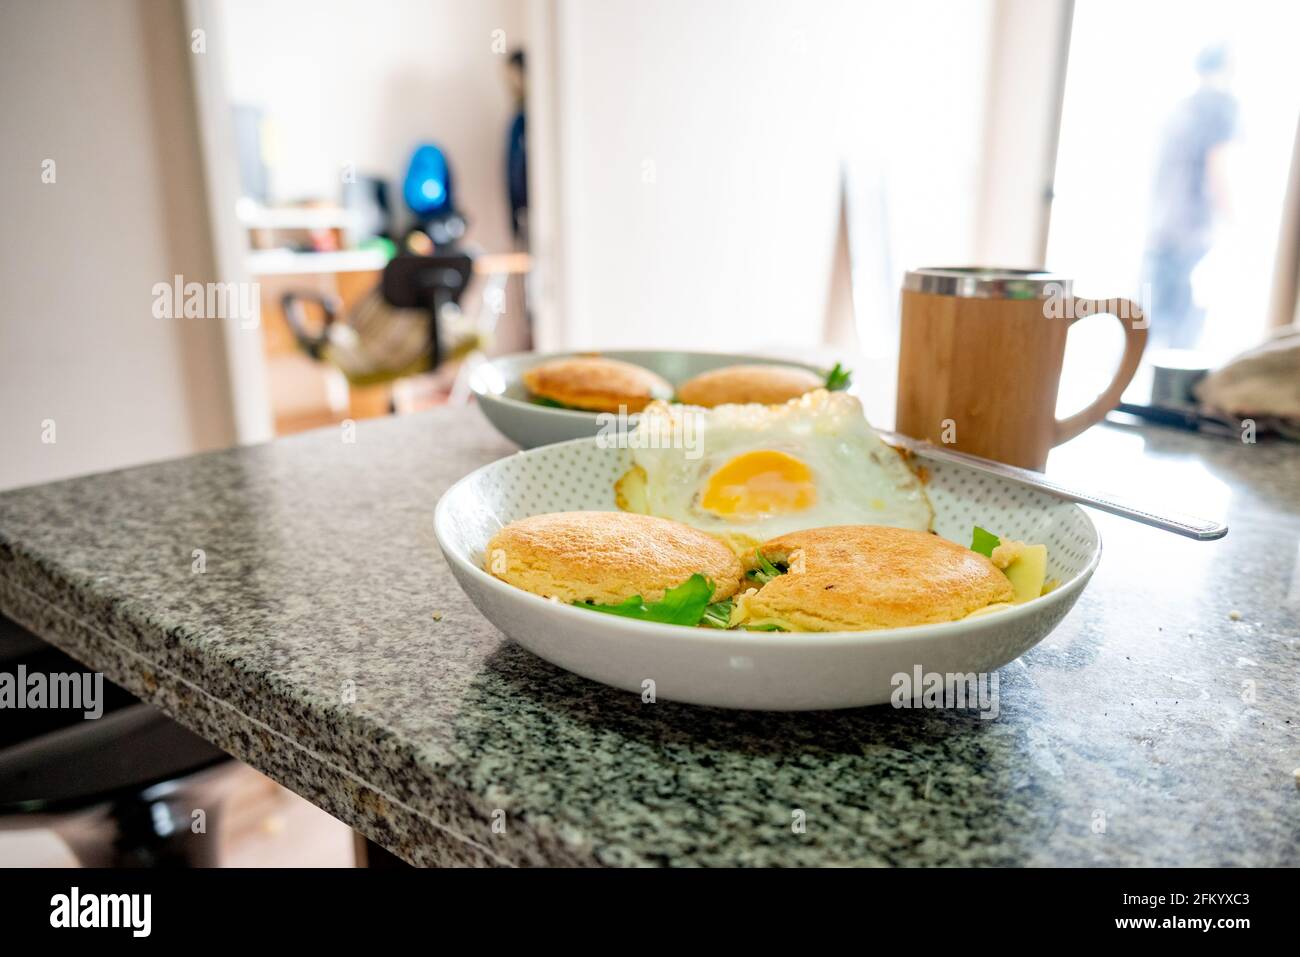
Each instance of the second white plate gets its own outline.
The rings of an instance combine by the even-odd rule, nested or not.
[[[474,369],[469,378],[469,384],[486,416],[501,433],[525,449],[597,434],[602,425],[597,413],[549,407],[533,402],[520,377],[526,370],[545,361],[577,355],[596,355],[633,363],[658,374],[675,386],[711,369],[741,364],[775,364],[807,369],[823,377],[827,371],[808,364],[769,357],[735,354],[668,351],[637,350],[633,351],[604,351],[596,353],[518,353],[489,360]],[[636,416],[631,416],[628,425],[634,424]]]

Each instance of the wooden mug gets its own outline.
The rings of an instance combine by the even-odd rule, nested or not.
[[[1070,280],[1040,271],[1005,269],[921,269],[906,274],[902,295],[897,417],[897,431],[979,456],[1042,471],[1051,448],[1080,434],[1114,408],[1137,370],[1147,338],[1147,324],[1139,307],[1128,299],[1091,300],[1073,297]],[[1056,419],[1055,410],[1068,329],[1076,320],[1095,314],[1113,315],[1125,329],[1126,341],[1120,367],[1107,388],[1085,409],[1063,420]]]

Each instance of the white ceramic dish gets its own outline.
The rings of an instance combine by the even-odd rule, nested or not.
[[[520,377],[526,370],[548,360],[578,355],[596,355],[626,361],[653,371],[676,386],[703,372],[726,366],[752,363],[785,365],[808,369],[823,377],[828,370],[804,363],[776,358],[734,354],[639,350],[635,351],[604,351],[597,353],[519,353],[493,359],[478,366],[469,376],[469,384],[486,416],[502,434],[526,449],[572,439],[597,435],[603,425],[597,413],[547,407],[533,402]],[[632,415],[627,424],[635,425],[636,417]]]
[[[771,633],[691,628],[629,620],[587,611],[535,596],[498,580],[482,569],[486,543],[507,522],[539,513],[570,510],[614,510],[613,482],[627,468],[627,451],[603,446],[591,437],[515,454],[480,468],[453,486],[438,503],[435,516],[436,538],[455,576],[478,609],[505,634],[546,660],[585,677],[640,694],[652,680],[656,698],[727,708],[762,710],[811,710],[864,706],[890,701],[896,674],[913,672],[986,673],[1010,662],[1048,635],[1078,598],[1100,560],[1101,538],[1081,508],[954,464],[925,460],[938,533],[966,545],[976,524],[1012,538],[1048,544],[1048,576],[1061,582],[1050,594],[1009,610],[963,621],[871,632],[837,633]]]

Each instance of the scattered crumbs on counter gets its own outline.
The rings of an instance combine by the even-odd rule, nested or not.
[[[1300,790],[1300,766],[1293,771],[1293,777],[1296,787]]]
[[[435,612],[431,614],[434,621],[441,621],[443,617],[442,612]]]
[[[1235,621],[1240,621],[1242,617],[1240,611],[1234,609],[1229,612],[1229,616],[1230,620]]]

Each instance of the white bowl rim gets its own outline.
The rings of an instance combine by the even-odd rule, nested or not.
[[[1099,564],[1103,546],[1100,531],[1085,510],[1076,505],[1072,505],[1083,517],[1096,540],[1096,548],[1085,567],[1047,594],[1025,603],[982,616],[951,621],[863,631],[813,632],[771,632],[705,628],[636,620],[611,614],[603,614],[611,628],[633,635],[656,636],[671,641],[693,642],[703,640],[728,642],[747,647],[790,647],[792,642],[826,648],[849,646],[868,641],[903,641],[917,639],[940,639],[957,631],[978,632],[1000,627],[1002,623],[1033,616],[1046,610],[1044,603],[1052,604],[1067,600],[1068,596],[1086,583]],[[505,459],[499,459],[477,468],[454,483],[440,498],[435,508],[434,521],[435,536],[445,557],[467,570],[469,574],[500,594],[522,598],[537,603],[539,613],[544,605],[553,613],[581,616],[579,621],[590,621],[590,616],[604,613],[586,610],[536,595],[500,580],[461,556],[444,541],[443,529],[448,503],[455,491],[482,471]],[[559,447],[594,443],[597,437],[584,437],[512,453],[516,456],[527,456]],[[925,458],[923,450],[916,455]]]
[[[487,363],[496,367],[498,363],[533,357],[539,362],[572,357],[608,355],[612,353],[628,354],[639,353],[675,354],[733,359],[740,360],[734,364],[751,363],[785,365],[805,369],[825,375],[827,371],[809,363],[772,356],[761,356],[739,353],[712,352],[688,350],[624,349],[609,349],[605,350],[581,350],[546,353],[523,351],[488,358]],[[487,399],[530,411],[586,420],[611,413],[553,407],[514,398],[502,393],[491,392],[480,386],[480,377],[476,374],[471,374],[468,379],[469,388],[481,399]],[[630,413],[628,419],[629,425],[639,413]]]

